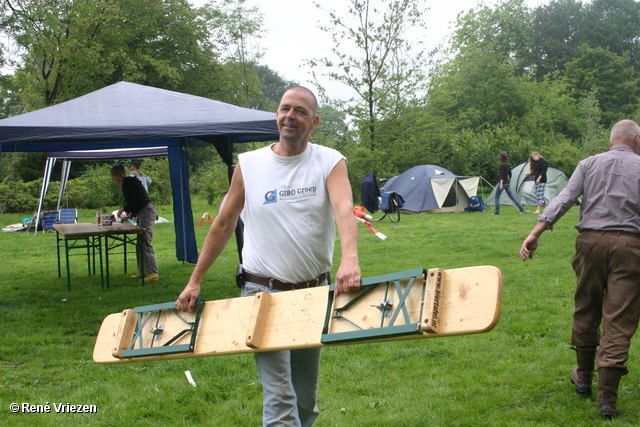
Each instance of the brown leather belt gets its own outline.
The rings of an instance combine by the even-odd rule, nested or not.
[[[276,279],[256,275],[246,271],[243,271],[243,277],[244,281],[254,283],[273,289],[284,291],[314,287],[315,287],[324,282],[328,275],[325,273],[320,274],[317,278],[306,282],[296,283],[284,283]]]
[[[622,236],[632,237],[636,238],[640,238],[640,233],[636,233],[623,231],[613,230],[592,230],[588,229],[582,231],[587,232],[594,232],[602,235],[607,234],[614,234],[619,237]]]

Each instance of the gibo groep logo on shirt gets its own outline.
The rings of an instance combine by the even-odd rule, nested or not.
[[[277,189],[275,189],[271,191],[266,192],[264,197],[265,199],[263,205],[267,204],[276,203],[277,201]]]
[[[308,187],[302,187],[295,189],[280,190],[276,189],[269,191],[265,193],[263,205],[277,203],[279,198],[286,203],[297,203],[306,201],[313,197],[317,196],[317,186],[310,186]]]

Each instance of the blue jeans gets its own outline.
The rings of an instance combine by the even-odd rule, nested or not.
[[[256,363],[263,390],[263,426],[310,427],[319,414],[317,403],[319,368],[320,364],[321,348],[310,348],[308,349],[286,350],[254,353]],[[245,282],[242,292],[242,296],[249,296],[261,292],[279,292],[258,284]]]
[[[511,189],[510,184],[504,184],[504,190],[500,190],[500,184],[497,185],[495,196],[495,214],[500,214],[500,198],[503,191],[507,191],[506,192],[508,196],[516,205],[520,211],[520,212],[524,212],[524,208],[514,195]]]

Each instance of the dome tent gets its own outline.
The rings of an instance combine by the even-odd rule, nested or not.
[[[511,188],[516,196],[523,206],[537,206],[536,190],[533,175],[525,176],[530,170],[528,161],[512,168]],[[569,175],[557,168],[549,166],[547,172],[547,184],[545,190],[545,198],[548,204],[565,188],[569,180]],[[500,206],[516,206],[504,191],[500,198]],[[485,201],[487,205],[495,205],[495,194],[497,189],[496,185],[489,195],[487,200]]]
[[[392,178],[385,184],[383,191],[394,191],[401,195],[404,200],[403,210],[414,212],[450,212],[461,211],[468,207],[469,198],[476,195],[480,177],[458,176],[444,168],[433,165],[420,165],[412,168],[399,175]]]

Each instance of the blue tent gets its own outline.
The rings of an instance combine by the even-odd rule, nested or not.
[[[414,212],[459,212],[468,207],[469,198],[476,195],[479,182],[479,177],[458,176],[444,168],[433,165],[416,166],[389,180],[384,186],[384,191],[394,191],[401,195],[404,200],[403,210]]]
[[[0,120],[0,152],[46,152],[80,150],[101,150],[123,148],[166,147],[169,160],[174,209],[174,220],[176,228],[176,255],[179,260],[196,263],[198,257],[191,206],[187,164],[185,148],[213,144],[231,171],[233,148],[234,143],[276,140],[278,136],[275,113],[248,109],[201,97],[125,82],[120,82],[69,101],[24,114]]]

